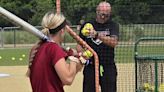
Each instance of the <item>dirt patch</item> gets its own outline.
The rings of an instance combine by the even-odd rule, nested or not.
[[[31,90],[31,86],[29,80],[25,75],[27,68],[27,66],[0,66],[0,74],[10,74],[10,76],[8,77],[0,77],[0,92],[32,92]],[[64,87],[66,91],[67,92],[83,92],[79,90],[82,90],[82,72],[79,72],[77,76],[74,81],[74,83],[70,86],[66,86]]]
[[[10,76],[8,77],[0,77],[0,92],[32,92],[29,80],[25,75],[27,68],[27,66],[0,66],[0,74],[10,74]],[[134,64],[117,64],[118,74],[118,83],[117,81],[118,91],[116,92],[135,92],[135,77],[134,68]],[[64,86],[65,92],[82,92],[82,83],[83,77],[82,72],[79,72],[74,81],[72,85],[70,86]]]
[[[10,76],[8,77],[0,77],[0,92],[31,92],[31,87],[29,81],[29,80],[25,75],[25,74],[27,67],[25,66],[0,66],[0,73],[3,74],[3,73],[6,74],[10,74]]]

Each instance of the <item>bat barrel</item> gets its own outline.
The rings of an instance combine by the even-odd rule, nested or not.
[[[40,38],[44,40],[47,40],[49,38],[40,31],[28,23],[21,19],[15,15],[11,13],[5,9],[1,7],[0,8],[0,17],[1,15],[6,17],[10,20],[15,22],[14,23],[18,24],[19,25],[25,30],[31,33]]]

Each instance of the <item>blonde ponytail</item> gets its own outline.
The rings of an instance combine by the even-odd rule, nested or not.
[[[49,37],[50,33],[48,28],[44,28],[43,30],[42,28],[42,33]]]
[[[65,20],[65,17],[61,14],[54,14],[53,12],[50,12],[46,13],[42,20],[42,25],[43,29],[42,30],[43,34],[44,34],[49,37],[50,37],[50,31],[48,30],[53,29],[54,29],[61,25]],[[30,67],[31,67],[36,54],[38,52],[38,48],[43,44],[41,43],[45,43],[41,40],[35,44],[32,48],[29,56],[29,66],[28,70],[26,74],[28,76],[30,76]]]

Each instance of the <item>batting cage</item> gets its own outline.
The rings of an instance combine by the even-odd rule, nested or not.
[[[135,75],[136,81],[136,92],[164,92],[164,46],[164,37],[143,37],[145,38],[140,38],[135,44],[135,65],[136,73],[135,71],[136,77]]]

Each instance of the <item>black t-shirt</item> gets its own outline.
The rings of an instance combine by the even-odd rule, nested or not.
[[[88,45],[96,51],[99,57],[100,64],[113,64],[114,62],[114,48],[111,47],[103,43],[100,39],[96,39],[89,37],[83,36],[80,30],[79,36],[83,39],[83,40],[87,42]],[[103,24],[97,23],[96,21],[92,21],[84,23],[81,28],[82,29],[86,23],[91,23],[96,31],[100,34],[102,34],[108,36],[114,36],[118,37],[119,35],[119,25],[116,23],[110,20],[109,21]],[[90,60],[93,61],[93,59]]]

